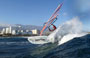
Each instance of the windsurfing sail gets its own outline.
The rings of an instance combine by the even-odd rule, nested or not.
[[[55,28],[52,30],[56,29],[55,25],[52,24],[57,20],[58,13],[63,4],[64,3],[61,4],[58,6],[53,14],[45,24],[40,33],[40,37],[43,33],[43,31],[50,27],[51,25]]]

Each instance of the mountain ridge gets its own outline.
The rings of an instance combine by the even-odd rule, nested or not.
[[[2,30],[4,28],[10,27],[11,25],[12,29],[17,30],[18,29],[27,30],[31,30],[36,29],[41,30],[42,28],[42,26],[30,25],[17,24],[0,24],[0,30]]]

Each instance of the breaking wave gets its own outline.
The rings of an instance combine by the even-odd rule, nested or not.
[[[49,39],[47,40],[53,42],[51,43],[58,42],[59,44],[59,45],[64,43],[76,37],[80,37],[85,35],[86,34],[82,32],[82,24],[78,17],[76,17],[71,20],[66,22],[61,25],[53,32],[49,35],[47,39]]]

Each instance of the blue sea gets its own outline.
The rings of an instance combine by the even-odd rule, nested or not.
[[[82,37],[78,37],[67,42],[61,45],[58,45],[58,43],[55,43],[51,44],[53,43],[49,43],[42,45],[35,45],[30,43],[27,39],[28,38],[16,37],[11,37],[5,38],[7,37],[0,38],[0,58],[90,58],[90,34],[88,34]]]

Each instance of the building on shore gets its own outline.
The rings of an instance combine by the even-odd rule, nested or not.
[[[16,30],[12,30],[12,35],[16,35],[17,31],[16,33]]]
[[[12,34],[12,30],[11,25],[10,27],[4,28],[2,29],[1,34]]]
[[[6,32],[5,33],[5,28],[3,28],[1,32],[1,34],[5,34]]]
[[[33,31],[32,29],[32,34],[39,35],[40,34],[40,30],[36,29],[34,29]]]
[[[27,30],[23,29],[25,30],[21,29],[14,29],[10,26],[11,27],[3,28],[1,32],[0,30],[0,35],[39,35],[40,34],[40,30],[36,29],[31,30],[25,29]]]
[[[6,34],[12,34],[12,30],[11,26],[7,28],[6,29]]]

